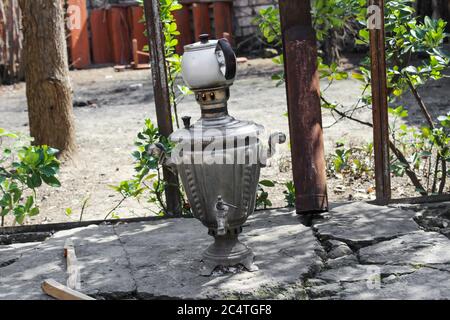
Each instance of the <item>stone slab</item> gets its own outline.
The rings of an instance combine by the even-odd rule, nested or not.
[[[182,223],[172,220],[157,224],[141,224],[140,232],[136,232],[136,228],[129,225],[118,226],[116,229],[130,258],[137,284],[137,294],[143,297],[153,296],[188,299],[209,298],[253,298],[276,297],[282,290],[280,288],[290,286],[300,282],[303,277],[321,267],[322,263],[315,251],[323,250],[310,229],[300,224],[296,213],[285,210],[279,211],[259,211],[250,218],[240,239],[254,250],[256,257],[255,262],[260,271],[218,274],[213,277],[203,277],[198,274],[202,252],[212,242],[212,238],[206,235],[207,229],[196,220],[187,220]],[[146,246],[146,255],[141,249]]]
[[[128,264],[117,236],[111,226],[92,226],[57,232],[53,237],[40,244],[31,251],[23,254],[17,261],[0,269],[0,299],[49,299],[41,290],[41,283],[46,279],[51,278],[63,284],[67,282],[66,263],[63,253],[64,244],[67,238],[73,238],[77,259],[80,267],[82,291],[87,294],[93,295],[97,294],[99,290],[106,291],[120,287],[127,292],[135,288],[128,268]]]
[[[394,280],[386,284],[383,283],[379,286],[368,286],[366,282],[362,281],[357,283],[343,283],[338,295],[338,299],[357,300],[433,300],[446,300],[450,299],[450,272],[437,270],[429,268],[421,268],[415,272],[398,277]]]
[[[317,252],[322,250],[311,229],[301,225],[295,212],[286,210],[256,212],[244,227],[244,232],[241,239],[254,250],[259,271],[251,273],[246,271],[223,273],[217,272],[213,277],[202,277],[198,273],[202,251],[212,242],[212,237],[207,235],[207,229],[196,219],[174,219],[152,222],[124,224],[115,226],[92,226],[58,232],[51,238],[37,246],[34,250],[22,255],[17,261],[0,269],[0,299],[48,299],[41,291],[40,286],[44,279],[52,278],[64,284],[67,278],[63,247],[66,239],[70,237],[74,240],[76,254],[81,268],[82,292],[100,298],[231,298],[235,297],[262,298],[303,298],[305,295],[301,287],[301,279],[322,268],[322,263]]]
[[[438,264],[450,264],[450,240],[439,233],[433,232],[418,231],[413,233],[402,236],[397,238],[360,249],[359,254],[361,263],[392,264],[417,264],[421,265]]]
[[[355,282],[363,280],[368,281],[372,281],[374,277],[383,278],[393,274],[394,275],[400,275],[405,274],[412,273],[416,271],[416,269],[410,266],[381,265],[362,265],[358,264],[356,265],[346,266],[334,269],[327,270],[323,272],[316,276],[319,279],[329,282]]]
[[[390,207],[373,205],[362,202],[356,202],[335,207],[329,213],[329,219],[316,221],[313,226],[316,231],[318,236],[322,239],[333,239],[345,242],[351,246],[356,247],[360,247],[386,240],[420,230],[418,226],[412,218],[416,215],[413,211]]]

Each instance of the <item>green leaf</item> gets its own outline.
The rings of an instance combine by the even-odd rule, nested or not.
[[[25,212],[31,211],[30,210],[34,203],[34,197],[32,196],[28,196],[27,199],[25,206]]]
[[[61,185],[60,181],[57,178],[53,176],[44,176],[46,175],[42,176],[42,180],[48,185],[52,186],[53,187],[60,187]]]
[[[35,216],[39,214],[40,213],[40,209],[38,207],[34,207],[34,208],[30,210],[29,216]]]
[[[259,182],[259,184],[264,186],[267,187],[273,187],[275,186],[275,182],[270,180],[263,180]]]
[[[32,175],[27,177],[27,186],[32,189],[34,189],[39,187],[42,185],[42,181],[41,176],[37,173],[33,173]]]

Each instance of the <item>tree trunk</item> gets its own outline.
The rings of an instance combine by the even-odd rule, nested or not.
[[[64,29],[64,19],[62,1],[58,0],[20,0],[20,5],[23,13],[24,55],[26,86],[30,131],[36,145],[44,144],[60,150],[60,157],[69,158],[76,150],[73,115],[72,94],[69,76],[68,60]]]

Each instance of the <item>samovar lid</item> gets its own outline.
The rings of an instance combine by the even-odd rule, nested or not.
[[[200,41],[190,44],[184,46],[184,51],[187,52],[201,50],[218,47],[217,46],[218,42],[218,40],[213,39],[209,39],[209,34],[201,34],[199,37]]]

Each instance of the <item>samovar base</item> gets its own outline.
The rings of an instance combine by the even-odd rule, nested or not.
[[[214,270],[216,268],[220,266],[225,267],[235,266],[241,264],[250,272],[257,271],[258,267],[253,262],[255,257],[251,249],[241,242],[239,240],[237,234],[229,234],[222,236],[215,236],[215,241],[204,251],[200,273],[204,276],[210,276]]]

